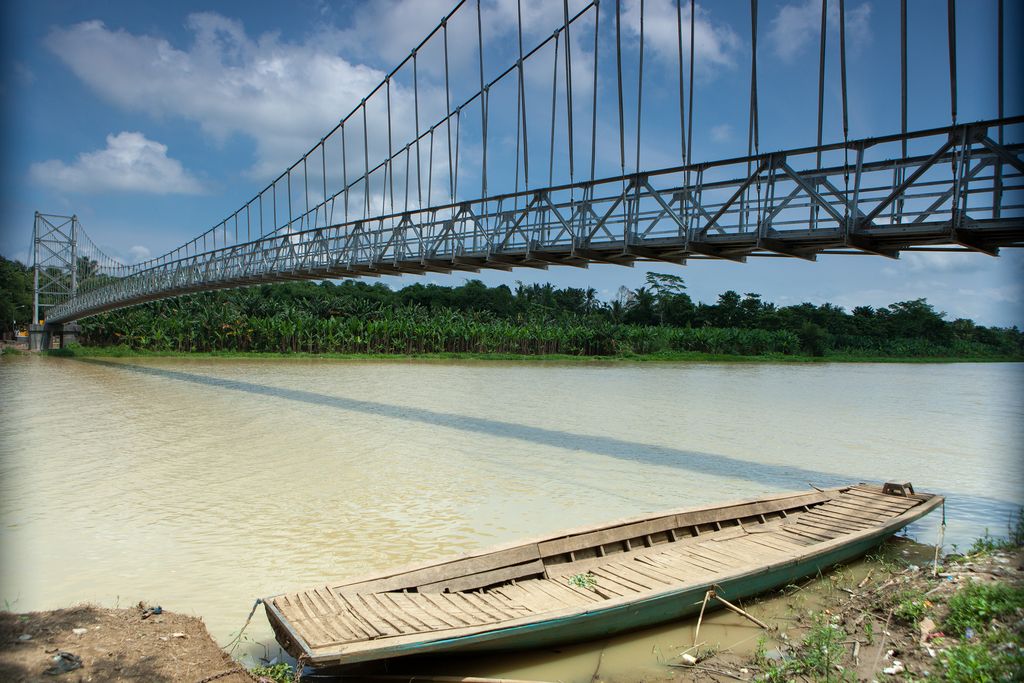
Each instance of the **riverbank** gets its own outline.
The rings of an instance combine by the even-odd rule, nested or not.
[[[927,558],[929,548],[895,538],[865,560],[759,598],[743,606],[770,626],[736,643],[717,642],[711,614],[704,618],[706,638],[692,646],[680,645],[676,652],[664,653],[662,671],[642,677],[645,683],[696,681],[852,681],[926,679],[953,682],[1015,680],[1024,668],[1024,555],[1017,537],[1014,542],[986,538],[976,543],[971,554],[944,558],[935,573]],[[44,671],[59,662],[77,673],[67,680],[116,681],[142,680],[196,683],[215,675],[228,683],[288,681],[293,676],[289,665],[282,663],[245,671],[213,642],[200,618],[163,611],[155,615],[140,605],[133,609],[110,609],[88,606],[25,614],[0,613],[0,679],[14,681],[40,680]],[[622,683],[629,679],[613,673],[602,674],[600,661],[591,681]],[[440,674],[417,675],[415,680],[461,680]]]
[[[598,356],[559,354],[526,354],[455,352],[396,354],[374,353],[317,353],[295,352],[280,353],[223,351],[194,352],[141,350],[123,346],[105,347],[75,345],[69,348],[47,350],[44,354],[56,357],[119,358],[197,358],[271,360],[301,360],[322,359],[326,360],[441,361],[497,361],[583,363],[664,362],[779,363],[964,363],[1023,362],[1024,358],[1017,356],[893,356],[835,353],[820,356],[783,354],[774,353],[753,355],[719,354],[696,352],[662,352],[647,354],[629,354]]]
[[[104,608],[92,605],[79,605],[63,609],[21,614],[0,611],[0,680],[16,683],[41,680],[96,681],[184,681],[195,683],[215,674],[225,674],[215,680],[223,683],[252,683],[253,679],[213,641],[201,618],[165,611],[155,614],[141,606],[131,609]]]
[[[927,562],[920,565],[896,555],[881,554],[863,579],[841,567],[820,580],[829,583],[822,600],[802,594],[803,586],[784,589],[791,612],[775,616],[774,625],[760,637],[752,655],[697,647],[670,664],[685,670],[681,677],[668,677],[663,680],[862,681],[934,680],[969,683],[1019,680],[1024,668],[1024,556],[1018,535],[1015,543],[982,539],[968,555],[947,557],[936,566]]]

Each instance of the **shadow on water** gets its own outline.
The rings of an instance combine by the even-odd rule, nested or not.
[[[572,450],[576,450],[654,465],[683,469],[721,477],[745,480],[785,489],[800,489],[810,483],[825,487],[844,485],[854,481],[876,481],[878,476],[829,473],[797,466],[762,463],[723,455],[691,451],[629,441],[606,436],[581,434],[491,419],[329,395],[173,370],[77,357],[76,361],[118,370],[291,401],[444,427]],[[1004,529],[994,527],[1011,516],[1020,504],[994,498],[935,490],[947,497],[949,508],[959,521],[975,528],[974,536],[986,527],[991,527],[994,534],[1001,534]]]

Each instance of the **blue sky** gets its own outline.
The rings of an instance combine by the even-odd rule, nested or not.
[[[76,213],[92,238],[111,255],[130,262],[171,249],[210,227],[243,204],[331,129],[450,9],[452,1],[392,0],[371,3],[314,1],[189,3],[67,2],[2,3],[0,89],[3,100],[3,195],[0,199],[0,254],[26,259],[33,212]],[[824,256],[816,263],[777,259],[752,259],[747,265],[699,260],[682,269],[662,263],[651,269],[683,275],[694,298],[710,301],[723,290],[756,291],[778,304],[831,301],[849,308],[924,297],[952,317],[969,317],[986,324],[1024,325],[1024,255],[1007,249],[999,259],[973,254],[906,254],[898,261],[872,257]],[[816,133],[817,46],[820,0],[760,0],[758,55],[761,151],[812,144]],[[697,2],[694,161],[723,158],[746,153],[751,42],[748,1]],[[899,132],[898,2],[847,0],[850,138]],[[643,165],[668,166],[679,164],[674,1],[646,0],[645,107],[642,144]],[[910,0],[910,129],[941,126],[950,122],[945,1]],[[995,0],[958,3],[958,121],[995,118]],[[612,267],[481,273],[488,284],[540,281],[595,288],[609,299],[621,285],[640,286],[648,266]],[[484,0],[483,15],[490,46],[484,54],[488,76],[515,59],[515,0]],[[1019,39],[1024,20],[1022,3],[1007,2],[1006,113],[1023,112]],[[475,33],[452,23],[453,91],[466,94],[477,87]],[[841,140],[837,16],[830,16],[825,142]],[[561,3],[523,0],[527,49],[545,37],[562,21]],[[590,97],[592,21],[573,34],[574,97],[584,102]],[[603,2],[598,94],[603,103],[614,85],[610,18],[613,2]],[[550,104],[550,59],[527,71],[534,119]],[[612,172],[618,167],[618,145],[600,108],[598,167]],[[636,57],[638,2],[623,0],[627,61]],[[424,102],[437,102],[439,78],[425,52],[420,78]],[[578,104],[577,154],[589,161],[589,111]],[[494,126],[491,169],[500,165],[513,136]],[[491,187],[512,182],[512,171],[491,170]],[[458,284],[466,275],[427,277],[438,284]],[[479,182],[468,161],[463,187]],[[398,287],[423,278],[384,278]],[[547,166],[530,151],[534,169]]]

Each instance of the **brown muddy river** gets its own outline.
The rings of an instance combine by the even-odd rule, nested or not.
[[[1000,533],[1023,492],[1024,364],[599,364],[200,360],[178,359],[87,360],[5,356],[0,361],[0,594],[9,610],[26,611],[89,601],[108,606],[145,602],[203,616],[215,639],[225,644],[240,627],[257,597],[577,526],[663,509],[855,481],[901,480],[948,495],[946,544],[966,545],[987,528]],[[655,673],[691,639],[685,624],[564,650],[430,665],[440,673],[589,682],[598,666],[605,680],[630,680]],[[726,644],[754,641],[759,633],[739,617],[718,614],[700,633]],[[248,653],[278,652],[260,612],[246,633]],[[939,519],[935,514],[908,529],[920,542],[935,543]]]

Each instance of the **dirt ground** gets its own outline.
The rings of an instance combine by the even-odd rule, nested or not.
[[[59,681],[70,683],[101,681],[132,681],[197,683],[207,677],[233,670],[237,672],[215,679],[219,683],[253,683],[253,678],[238,670],[239,666],[211,638],[202,620],[195,617],[166,612],[143,619],[143,608],[109,609],[83,605],[60,610],[22,614],[0,612],[0,682]],[[81,667],[58,675],[46,674],[61,651],[80,657]],[[74,658],[63,657],[64,664],[73,666]]]

